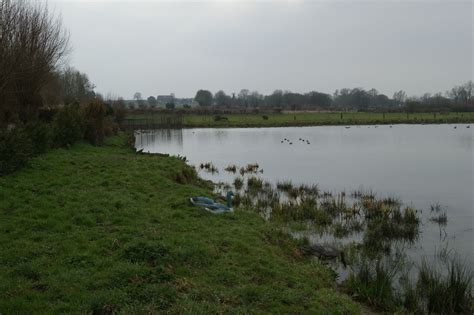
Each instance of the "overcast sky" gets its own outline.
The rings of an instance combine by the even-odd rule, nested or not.
[[[73,50],[69,58],[72,65],[89,76],[102,94],[112,93],[129,99],[138,90],[144,96],[175,93],[177,97],[193,97],[198,89],[208,89],[215,92],[221,89],[229,93],[245,88],[267,94],[277,89],[304,92],[314,90],[330,93],[344,87],[374,88],[390,96],[397,90],[403,89],[410,95],[446,90],[473,78],[473,6],[471,1],[294,1],[176,1],[50,0],[49,5],[62,14],[64,26],[69,29]]]

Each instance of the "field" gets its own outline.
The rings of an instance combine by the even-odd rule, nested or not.
[[[68,149],[57,149],[33,159],[27,167],[0,180],[0,313],[92,313],[96,314],[127,313],[174,313],[208,314],[223,313],[332,313],[359,313],[361,308],[348,297],[336,290],[332,273],[325,267],[300,255],[296,243],[270,223],[264,221],[255,213],[239,211],[234,214],[214,215],[189,205],[188,197],[198,195],[211,195],[209,184],[197,178],[195,172],[180,159],[172,157],[138,155],[124,145],[125,137],[110,138],[102,148],[80,143]]]
[[[286,112],[281,114],[269,114],[265,113],[259,114],[220,114],[228,119],[216,120],[214,115],[183,114],[181,123],[183,127],[266,127],[289,126],[343,125],[395,124],[407,123],[408,124],[419,124],[424,123],[428,124],[439,123],[474,123],[474,112],[446,113],[377,113],[355,112],[298,112],[294,113]],[[151,125],[160,123],[162,114],[158,113],[140,114],[130,114],[126,121],[128,124]]]

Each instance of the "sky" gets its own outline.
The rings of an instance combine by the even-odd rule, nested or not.
[[[193,97],[198,89],[208,89],[214,93],[221,89],[230,94],[244,89],[269,94],[278,89],[302,92],[315,90],[332,94],[337,89],[359,87],[367,89],[373,88],[391,97],[396,90],[405,90],[409,95],[442,92],[473,79],[474,68],[473,63],[473,3],[469,1],[303,1],[295,0],[277,1],[221,0],[207,1],[45,0],[62,18],[63,24],[70,31],[72,51],[68,58],[71,65],[88,75],[99,93],[131,98],[135,92],[141,92],[144,97],[174,93],[178,97]]]

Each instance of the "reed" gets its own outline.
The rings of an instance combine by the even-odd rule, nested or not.
[[[287,192],[293,189],[293,185],[291,181],[287,180],[283,181],[276,182],[278,183],[276,185],[277,189],[278,189],[282,191]]]
[[[235,174],[237,171],[237,166],[235,165],[228,165],[224,170],[230,173],[231,173]]]
[[[252,176],[247,179],[247,187],[251,190],[258,190],[262,189],[263,185],[263,181],[261,178],[253,176]]]
[[[233,182],[233,184],[236,190],[240,190],[243,186],[244,183],[242,178],[238,177],[236,177]]]
[[[461,261],[457,255],[450,255],[445,257],[439,256],[440,267],[439,270],[435,264],[429,264],[425,259],[422,263],[419,270],[417,285],[417,290],[425,302],[427,313],[450,314],[465,314],[472,313],[472,285],[473,273],[471,268],[466,264]]]

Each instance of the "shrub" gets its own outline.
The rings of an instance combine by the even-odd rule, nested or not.
[[[52,138],[52,129],[45,123],[37,122],[39,123],[34,123],[27,125],[26,130],[27,135],[31,141],[32,147],[32,154],[37,155],[45,152],[51,147],[53,139]]]
[[[38,110],[38,119],[43,122],[51,123],[56,113],[56,111],[55,109],[43,108]]]
[[[112,105],[113,111],[113,115],[115,118],[115,122],[119,124],[120,126],[124,120],[127,114],[127,109],[125,105],[121,102],[117,102]]]
[[[85,134],[85,138],[92,144],[96,145],[100,145],[103,143],[105,135],[104,130],[106,110],[106,106],[100,101],[95,100],[91,102],[85,106],[83,111],[86,124]]]
[[[11,130],[0,130],[0,175],[6,175],[24,166],[32,154],[33,150],[31,141],[24,129],[18,127]]]
[[[77,141],[84,139],[84,122],[77,103],[72,105],[68,105],[61,108],[56,115],[53,121],[54,145],[60,147],[71,145]]]
[[[215,115],[214,117],[214,121],[218,122],[219,121],[227,121],[229,120],[228,117],[219,115]]]
[[[119,125],[115,122],[114,121],[112,117],[109,116],[105,118],[104,123],[104,135],[106,136],[110,136],[115,135],[118,133],[119,129]]]

